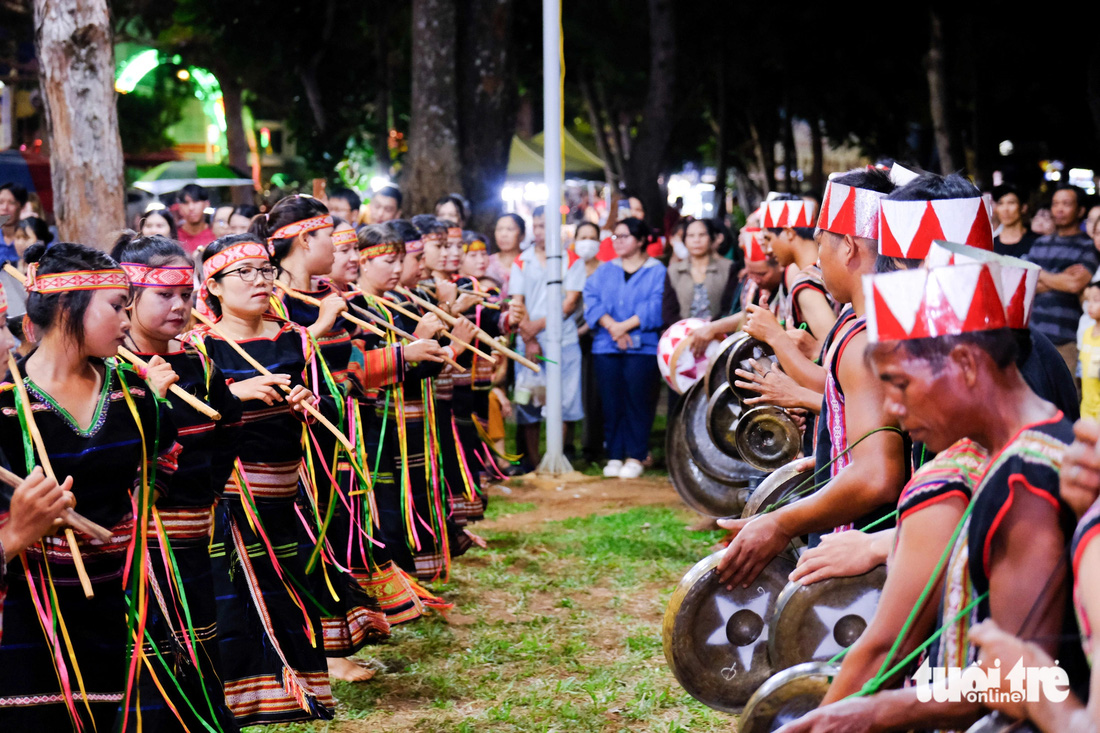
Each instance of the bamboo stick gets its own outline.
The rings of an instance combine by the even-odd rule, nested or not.
[[[215,324],[196,310],[192,308],[192,313],[195,318],[206,326],[216,335],[224,340],[247,362],[262,375],[272,376],[272,373],[250,355],[235,341],[231,339],[219,330]],[[355,449],[347,437],[318,410],[310,402],[302,401],[302,405],[305,410],[337,438],[350,454],[354,455]],[[288,385],[279,385],[288,395],[292,390]]]
[[[40,462],[47,476],[57,480],[44,445],[43,439],[34,418],[33,412],[23,379],[19,372],[14,356],[8,351],[8,364],[15,384],[19,399],[23,404],[27,426],[36,449],[39,455]],[[94,592],[80,553],[78,544],[72,529],[66,526],[64,533],[72,555],[76,572],[85,595],[89,599],[94,597]],[[105,374],[104,379],[109,379],[109,374]]]
[[[411,342],[419,339],[413,334],[411,334],[371,312],[361,308],[353,303],[349,302],[348,305],[359,313],[373,321],[383,328],[391,331],[400,338],[406,339]],[[443,361],[458,370],[464,373],[467,369],[450,357],[443,355]]]
[[[202,414],[216,421],[221,419],[220,413],[206,403],[184,390],[176,384],[169,385],[169,391],[174,394],[190,406]],[[118,351],[119,355],[141,369],[147,369],[149,364],[128,349],[120,346]]]
[[[292,298],[319,308],[322,302],[318,299],[300,292],[276,280],[273,284]],[[341,315],[347,320],[363,328],[367,331],[379,337],[384,337],[385,333],[372,324],[350,314],[345,313]]]
[[[496,341],[493,337],[475,325],[475,331],[481,341],[495,350],[536,372],[542,372],[539,365]],[[397,290],[411,300],[434,313],[445,323],[453,326],[458,319],[403,287],[398,287]]]
[[[397,312],[409,318],[418,322],[422,319],[420,315],[403,307],[402,305],[382,296],[373,296],[383,303]],[[472,344],[456,337],[444,327],[441,332],[455,342],[465,347],[471,351],[490,361],[496,361],[495,357],[477,348]]]

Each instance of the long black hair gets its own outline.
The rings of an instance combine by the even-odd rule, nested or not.
[[[255,235],[263,243],[275,232],[283,226],[314,217],[329,214],[327,207],[316,198],[300,194],[286,197],[275,204],[269,213],[254,217],[248,233]],[[296,236],[272,240],[274,254],[271,258],[273,263],[278,267],[282,261],[289,253]]]
[[[45,333],[62,322],[66,332],[77,344],[84,340],[84,316],[95,292],[91,290],[73,290],[57,293],[28,292],[25,311],[39,333]],[[28,264],[37,263],[37,273],[41,275],[88,270],[118,269],[116,261],[99,250],[77,243],[62,242],[47,247],[41,243],[32,244],[24,253],[24,259]]]

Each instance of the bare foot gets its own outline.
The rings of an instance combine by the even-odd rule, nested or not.
[[[487,549],[488,545],[487,541],[480,536],[473,533],[468,530],[464,530],[474,544],[480,548]]]
[[[327,659],[329,674],[334,678],[350,682],[364,682],[370,680],[375,674],[375,670],[360,666],[350,659],[346,658],[335,658],[329,657]]]

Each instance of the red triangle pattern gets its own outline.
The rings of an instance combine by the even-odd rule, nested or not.
[[[849,188],[849,194],[829,226],[829,231],[836,233],[854,233],[856,230],[856,223],[855,208],[857,193],[856,188]]]
[[[991,224],[987,211],[983,203],[977,210],[974,222],[964,244],[977,248],[989,251],[993,251],[994,245]]]
[[[879,292],[878,285],[873,285],[873,291],[877,337],[879,341],[904,340],[912,337],[904,328],[895,316],[886,301]]]

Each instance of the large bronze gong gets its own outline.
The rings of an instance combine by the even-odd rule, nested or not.
[[[742,518],[748,518],[768,510],[777,503],[785,501],[796,494],[800,497],[812,493],[813,482],[814,462],[813,458],[801,458],[791,462],[773,472],[753,490],[742,512]]]
[[[772,632],[769,638],[769,649],[772,661],[778,670],[807,662],[831,660],[834,656],[854,643],[868,626],[876,610],[886,578],[886,566],[879,566],[859,576],[829,578],[806,586],[793,580],[784,589],[777,602],[775,614],[771,621]]]
[[[747,589],[739,586],[731,590],[719,583],[715,569],[724,551],[719,551],[697,563],[683,578],[672,595],[664,617],[663,632],[665,657],[676,678],[689,694],[710,707],[727,712],[738,712],[756,689],[774,673],[767,650],[769,624],[777,597],[794,565],[789,559],[775,558]]]
[[[734,384],[738,378],[735,372],[736,368],[751,371],[751,367],[747,363],[750,358],[762,363],[765,359],[774,360],[774,352],[768,344],[757,340],[742,332],[742,338],[730,346],[726,362],[726,378],[728,383],[732,385],[735,392],[742,400],[760,396],[757,392],[738,387]]]
[[[741,413],[734,431],[734,441],[738,452],[743,460],[750,465],[762,471],[771,471],[779,468],[793,460],[801,452],[802,442],[801,431],[787,412],[782,408],[770,405],[759,405]]]
[[[704,378],[706,391],[709,397],[723,385],[728,383],[726,366],[730,350],[738,343],[748,337],[744,332],[738,332],[721,341],[717,352],[711,360]]]
[[[799,719],[819,706],[838,671],[837,667],[818,662],[812,662],[795,666],[776,673],[756,691],[746,705],[738,725],[738,733],[772,733],[787,724]]]
[[[736,441],[736,431],[739,419],[742,413],[741,402],[733,392],[730,383],[723,383],[710,396],[707,407],[706,420],[708,435],[715,446],[729,457],[737,459],[741,458]]]

